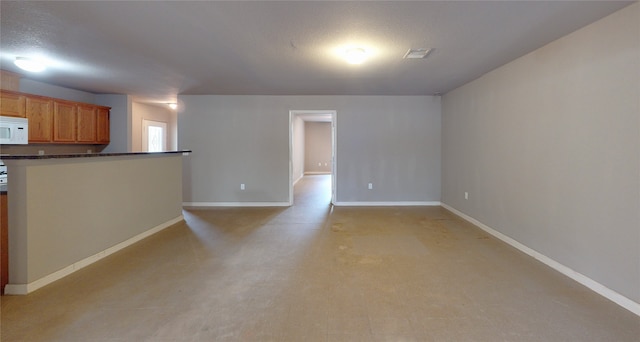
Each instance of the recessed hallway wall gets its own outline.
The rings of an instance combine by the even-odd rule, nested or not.
[[[165,106],[167,105],[154,105],[143,103],[134,102],[132,105],[132,149],[134,152],[139,151],[143,151],[143,144],[142,140],[143,136],[143,120],[151,120],[166,123],[167,127],[166,138],[166,142],[167,150],[172,151],[177,150],[177,120],[176,113]]]
[[[332,147],[331,126],[331,122],[305,122],[305,173],[331,173],[332,167]]]

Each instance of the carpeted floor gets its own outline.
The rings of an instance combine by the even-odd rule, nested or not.
[[[1,340],[12,341],[638,341],[640,334],[640,318],[562,275],[497,240],[439,207],[330,207],[330,176],[305,176],[295,187],[295,205],[287,208],[223,208],[183,211],[186,220],[27,296],[3,296],[1,306]]]

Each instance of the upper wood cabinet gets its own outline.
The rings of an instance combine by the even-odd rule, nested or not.
[[[77,104],[77,129],[76,142],[84,142],[91,143],[97,141],[96,137],[97,123],[97,108],[94,106],[81,104]]]
[[[76,142],[76,134],[77,126],[76,128],[77,105],[73,103],[64,101],[56,101],[54,103],[53,128],[53,141],[58,142]]]
[[[14,91],[0,90],[1,108],[0,115],[5,116],[27,117],[29,125],[29,143],[82,144],[108,144],[110,140],[109,122],[110,108],[92,104],[82,103],[23,93]]]
[[[3,91],[0,95],[0,115],[3,116],[22,117],[26,117],[25,109],[26,101],[26,96],[22,94],[13,92]]]
[[[26,116],[28,120],[29,135],[29,142],[42,143],[52,142],[53,132],[53,100],[46,98],[33,96],[35,97],[25,97],[26,104],[25,108]]]
[[[109,108],[105,107],[97,107],[96,130],[96,137],[97,142],[103,144],[108,144],[110,141],[110,117],[109,119],[110,112]]]

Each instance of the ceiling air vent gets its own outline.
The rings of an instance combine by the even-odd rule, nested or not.
[[[409,49],[405,55],[404,54],[403,59],[422,59],[426,58],[433,49],[421,48],[417,48],[419,49]]]

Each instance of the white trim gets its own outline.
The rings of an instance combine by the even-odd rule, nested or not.
[[[337,200],[337,150],[337,110],[332,115],[331,125],[332,141],[332,150],[331,173],[331,204],[335,204]]]
[[[331,172],[329,171],[321,171],[317,172],[304,172],[304,175],[325,175],[329,174],[330,176]]]
[[[336,206],[438,206],[442,204],[438,201],[399,201],[397,202],[337,202],[333,204]]]
[[[442,202],[442,207],[450,211],[465,220],[475,225],[486,232],[550,267],[583,285],[604,297],[610,300],[635,314],[640,316],[640,304],[628,298],[584,275],[544,255],[503,234],[473,218]]]
[[[303,175],[302,175],[296,179],[293,183],[294,187],[295,185],[296,183],[297,185],[297,181],[298,182],[305,176]]]
[[[289,144],[289,168],[288,172],[289,172],[288,178],[289,182],[288,187],[289,192],[288,203],[289,206],[293,205],[294,197],[294,193],[293,188],[297,180],[294,183],[293,178],[293,142],[294,120],[295,114],[291,111],[289,111],[289,130],[288,128],[289,138],[288,140]]]
[[[288,202],[183,202],[183,207],[276,207],[289,206],[292,205]]]
[[[25,295],[77,271],[102,259],[145,238],[173,225],[184,220],[184,218],[182,215],[154,227],[131,238],[106,249],[93,255],[78,261],[64,268],[32,282],[27,284],[7,284],[5,287],[5,294],[12,295]]]

